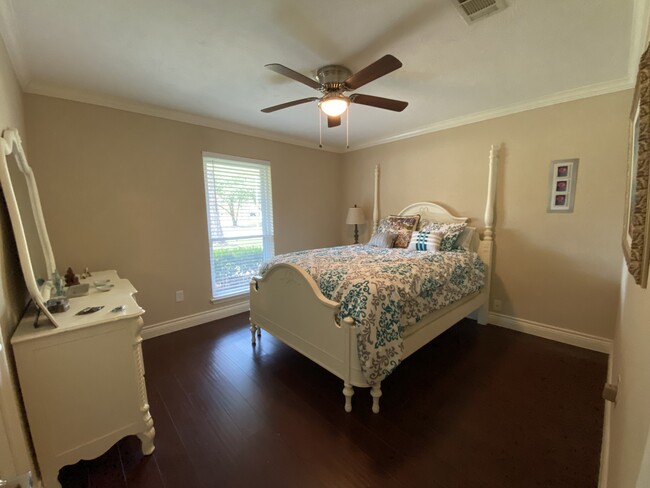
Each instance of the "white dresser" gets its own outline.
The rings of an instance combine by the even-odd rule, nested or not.
[[[83,459],[92,459],[101,455],[123,437],[135,434],[140,438],[144,455],[154,451],[153,441],[155,432],[147,398],[141,347],[142,309],[132,297],[137,291],[128,280],[119,278],[115,271],[94,272],[92,277],[80,282],[90,282],[90,291],[87,296],[71,299],[69,311],[54,314],[57,328],[42,314],[35,328],[36,310],[30,310],[18,326],[12,340],[18,375],[29,426],[43,483],[45,488],[61,487],[57,479],[60,468]],[[106,292],[99,291],[91,284],[97,280],[108,280],[115,286]],[[100,311],[87,315],[75,315],[79,310],[90,306],[104,306]],[[115,312],[111,310],[125,304],[124,311]]]

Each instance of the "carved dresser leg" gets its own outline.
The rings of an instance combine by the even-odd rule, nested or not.
[[[380,410],[379,404],[379,400],[382,395],[381,387],[381,383],[377,383],[377,384],[372,386],[371,389],[370,393],[373,398],[373,400],[372,411],[377,414]]]
[[[154,443],[155,434],[155,430],[152,416],[150,415],[149,408],[148,404],[143,407],[142,411],[144,415],[145,423],[147,429],[142,432],[137,434],[137,436],[141,442],[142,451],[144,455],[148,455],[152,454],[155,448]]]
[[[144,430],[136,435],[141,441],[142,451],[144,455],[150,455],[154,450],[154,439],[155,435],[154,422],[150,412],[150,406],[148,402],[145,380],[145,372],[141,345],[143,340],[140,334],[141,329],[143,325],[143,321],[139,317],[135,341],[133,346],[135,351],[138,375],[138,381],[140,393],[140,409],[144,425]]]
[[[347,412],[351,412],[352,410],[352,405],[351,400],[354,393],[354,390],[351,384],[344,382],[343,395],[344,393],[345,399],[345,411]]]

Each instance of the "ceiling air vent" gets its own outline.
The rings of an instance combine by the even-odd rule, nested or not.
[[[452,0],[452,1],[468,24],[470,24],[482,18],[486,17],[506,8],[505,0]]]

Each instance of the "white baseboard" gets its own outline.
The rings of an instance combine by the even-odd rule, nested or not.
[[[612,350],[612,340],[606,338],[578,332],[546,324],[540,323],[496,313],[490,312],[488,318],[488,323],[528,334],[572,345],[599,352],[610,354]]]
[[[248,298],[240,302],[234,303],[211,310],[155,324],[144,326],[142,332],[143,339],[148,339],[173,332],[185,329],[237,314],[248,311],[250,307]]]
[[[610,431],[611,413],[613,405],[612,402],[605,401],[603,432],[601,450],[599,478],[598,488],[607,488],[608,480],[610,437]],[[607,383],[613,383],[613,353],[610,353],[608,362]]]

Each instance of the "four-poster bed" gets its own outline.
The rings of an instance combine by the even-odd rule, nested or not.
[[[365,346],[357,342],[360,322],[345,314],[347,307],[342,308],[341,302],[328,299],[321,291],[313,277],[302,267],[290,262],[274,262],[264,268],[264,274],[252,279],[250,287],[250,327],[253,345],[263,329],[343,380],[346,412],[352,411],[351,400],[355,387],[370,387],[373,400],[372,412],[379,413],[382,375],[377,382],[367,371],[368,362],[360,361],[360,352]],[[473,312],[477,312],[477,319],[480,324],[486,324],[487,320],[493,252],[493,234],[498,146],[492,146],[490,153],[484,231],[481,239],[476,232],[467,247],[480,257],[484,279],[482,286],[450,304],[418,318],[415,323],[400,329],[400,354],[397,363],[421,348],[450,327]],[[436,203],[420,202],[408,206],[400,212],[400,216],[417,214],[429,222],[452,223],[466,223],[468,219],[454,216]],[[373,231],[377,230],[379,219],[379,167],[375,171],[375,194],[373,214]],[[365,252],[364,246],[356,246],[360,253]]]

